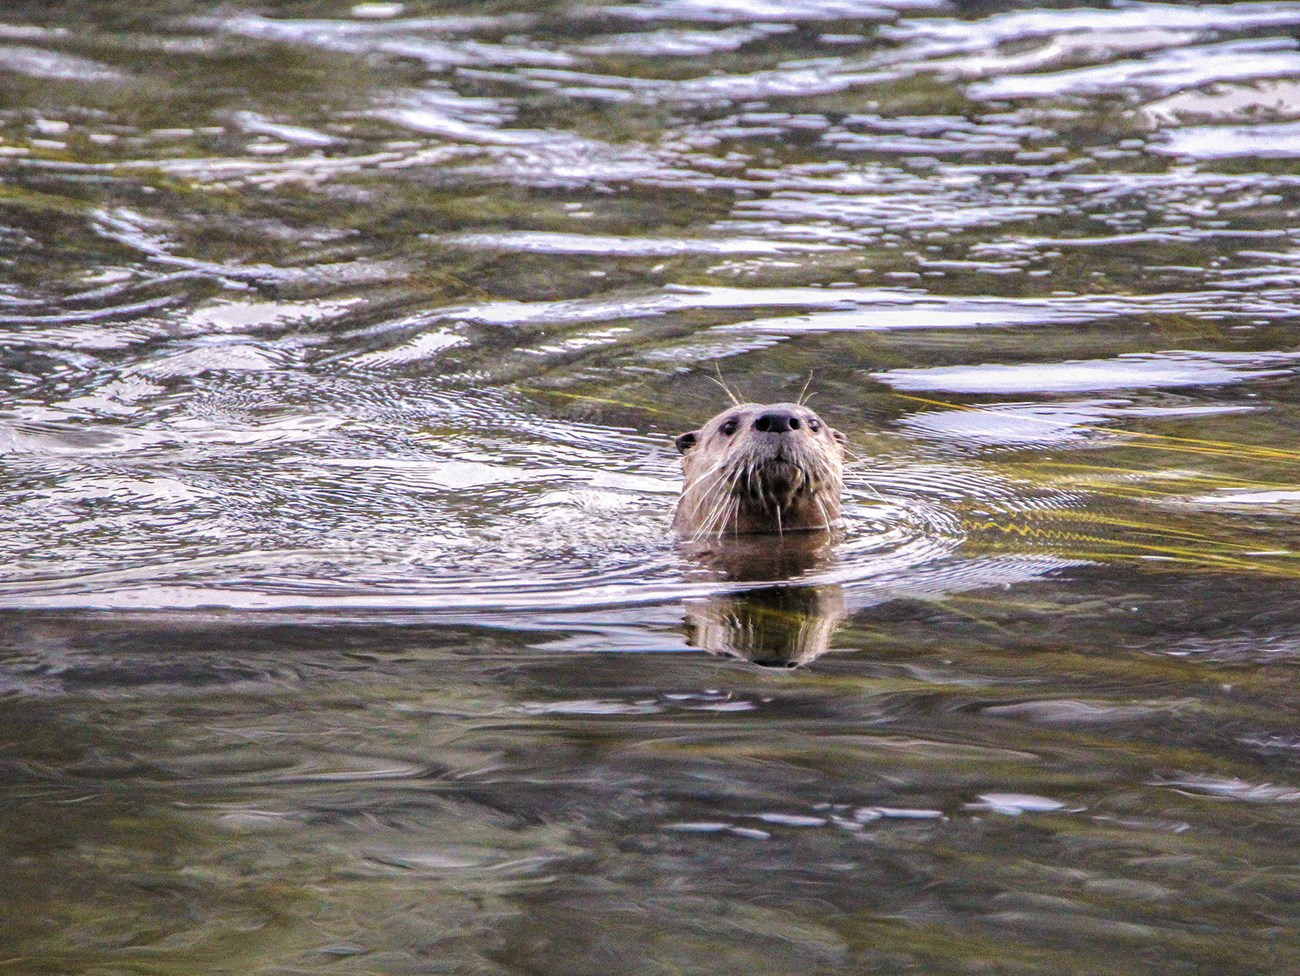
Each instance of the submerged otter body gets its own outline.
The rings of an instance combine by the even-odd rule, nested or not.
[[[719,414],[698,430],[680,435],[675,442],[683,455],[684,485],[673,524],[678,533],[688,536],[765,533],[830,529],[840,517],[844,435],[826,425],[814,411],[798,403],[772,404],[739,404]]]

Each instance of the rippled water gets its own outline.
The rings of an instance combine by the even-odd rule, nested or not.
[[[1300,968],[1300,573],[1295,515],[1300,511],[1300,3],[1060,5],[899,0],[643,0],[631,3],[105,3],[8,3],[0,15],[0,812],[4,829],[0,970],[52,974],[209,972],[1282,974]],[[754,401],[794,399],[808,382],[816,409],[850,438],[845,523],[832,539],[680,544],[668,532],[680,475],[672,438],[720,410],[719,376]]]

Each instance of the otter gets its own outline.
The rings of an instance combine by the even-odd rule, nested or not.
[[[676,437],[676,446],[683,456],[684,485],[673,522],[674,530],[687,537],[732,534],[780,533],[831,529],[840,518],[844,435],[828,425],[811,409],[799,403],[754,404],[737,403],[698,429]]]

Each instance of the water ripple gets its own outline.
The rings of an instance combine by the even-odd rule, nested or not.
[[[5,961],[61,972],[303,970],[347,957],[376,972],[445,971],[679,971],[731,971],[1109,972],[1140,943],[1148,968],[1242,976],[1290,970],[1281,906],[1296,904],[1296,663],[1300,658],[1296,309],[1300,306],[1299,3],[961,3],[920,0],[594,0],[546,4],[140,4],[9,4],[0,36],[0,713]],[[676,540],[670,526],[681,474],[673,437],[722,409],[720,380],[757,401],[812,400],[848,441],[843,526],[826,537]]]

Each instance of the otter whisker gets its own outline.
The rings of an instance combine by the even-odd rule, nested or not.
[[[697,476],[698,481],[706,478],[719,471],[728,464],[729,460],[725,455],[703,472]]]
[[[715,380],[713,377],[706,377],[716,383],[727,395],[731,402],[735,406],[740,406],[743,402],[727,384],[723,378],[716,358],[713,363],[717,376]]]
[[[831,520],[820,497],[814,497],[814,500],[822,516],[824,528],[828,530],[831,529]]]
[[[872,482],[859,472],[855,472],[862,481],[880,501],[887,502],[887,500],[883,494],[876,488]]]
[[[739,521],[738,517],[739,511],[739,499],[731,495],[722,514],[722,518],[718,528],[718,534],[722,535],[730,528],[733,535],[738,534]]]
[[[708,512],[701,524],[700,534],[720,534],[722,529],[722,523],[720,519],[728,503],[729,497],[726,493],[720,493],[710,498]]]
[[[705,482],[705,486],[701,492],[701,502],[708,498],[727,484],[728,479],[726,473],[717,468],[708,472],[701,477],[700,481]]]
[[[730,495],[722,495],[717,500],[710,512],[706,524],[709,528],[709,534],[721,535],[725,531],[728,520],[728,514],[732,506],[732,500]]]
[[[807,401],[806,396],[808,388],[812,381],[814,376],[814,370],[810,370],[807,379],[796,402],[800,406],[804,405]]]
[[[699,523],[699,529],[695,534],[699,535],[720,534],[723,523],[719,520],[729,502],[730,495],[726,491],[720,490],[715,486],[694,508],[694,514],[697,518],[701,510],[708,512]]]
[[[718,492],[727,481],[726,475],[722,473],[722,469],[726,466],[728,459],[724,456],[704,472],[699,475],[697,482],[704,482],[706,487],[695,496],[692,515],[698,515],[700,510],[712,504],[711,496]],[[707,479],[712,478],[716,473],[717,477],[710,484]]]
[[[872,492],[880,501],[885,502],[887,500],[879,490],[866,478],[862,476],[862,480]]]
[[[720,473],[718,478],[709,486],[700,502],[696,507],[697,511],[707,505],[708,513],[702,524],[702,533],[707,534],[720,534],[724,531],[727,519],[726,514],[729,510],[734,493],[735,481]]]
[[[711,527],[714,521],[712,513],[706,518],[702,519],[698,517],[699,512],[698,507],[694,514],[696,521],[696,527],[692,533],[693,537],[700,537],[711,534]]]
[[[716,481],[712,484],[707,485],[702,490],[692,493],[691,501],[692,515],[697,516],[710,502],[711,497],[717,488],[718,482]]]
[[[867,463],[868,459],[849,448],[847,445],[841,445],[841,449],[843,453],[850,457],[860,465]],[[858,470],[857,474],[877,498],[882,501],[888,501],[879,490]]]

